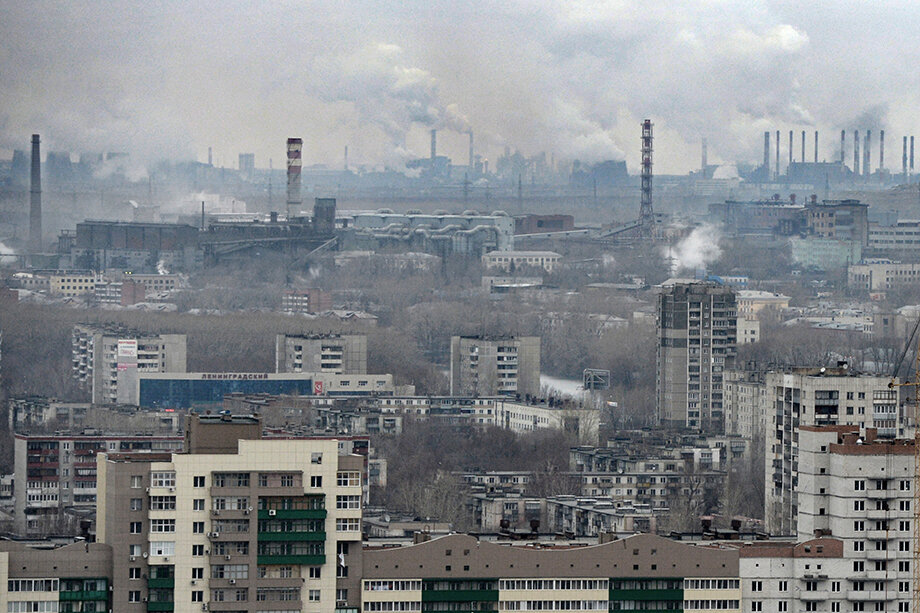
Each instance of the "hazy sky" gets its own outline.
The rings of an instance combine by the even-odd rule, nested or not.
[[[255,152],[258,167],[282,166],[287,136],[303,137],[305,162],[341,166],[344,146],[349,145],[351,163],[397,164],[408,156],[427,155],[429,127],[439,127],[439,149],[461,164],[467,160],[467,124],[474,129],[477,151],[494,160],[506,145],[530,155],[540,152],[589,161],[625,156],[633,172],[639,155],[639,122],[647,116],[656,123],[656,171],[682,173],[698,166],[700,137],[708,137],[710,160],[761,160],[763,130],[782,130],[785,161],[788,129],[808,130],[807,159],[812,159],[813,129],[821,130],[820,159],[838,156],[840,128],[874,130],[873,165],[878,156],[877,129],[887,129],[887,166],[900,166],[901,136],[920,129],[920,2],[645,2],[641,1],[489,2],[419,0],[348,2],[31,2],[0,0],[0,156],[28,147],[30,133],[41,132],[46,150],[129,151],[142,161],[164,156],[205,160],[212,145],[216,162],[235,168],[239,152]]]

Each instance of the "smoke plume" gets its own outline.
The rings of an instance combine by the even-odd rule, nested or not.
[[[718,226],[710,224],[703,224],[696,227],[673,248],[666,248],[662,254],[669,260],[671,274],[676,275],[682,272],[705,269],[713,262],[719,259],[722,253],[719,243],[721,239],[721,232]]]

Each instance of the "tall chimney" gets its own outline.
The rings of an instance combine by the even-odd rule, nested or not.
[[[789,134],[789,165],[793,164],[794,135],[794,131],[790,129]],[[788,167],[787,169],[787,175],[788,173]]]
[[[802,129],[801,136],[802,143],[801,152],[801,157],[800,161],[805,164],[806,159],[805,155],[806,139],[806,131]]]
[[[209,145],[208,150],[208,165],[211,166],[213,165],[212,149]]]
[[[770,176],[770,132],[765,130],[764,135],[764,151],[763,166],[766,172],[767,180]]]
[[[879,174],[881,175],[884,170],[884,158],[885,136],[885,130],[880,130],[880,141],[879,164]]]
[[[859,131],[855,129],[854,134],[854,159],[853,172],[857,177],[860,173],[860,152]]]
[[[703,136],[701,144],[701,171],[704,179],[706,177],[706,170],[708,163],[707,139]]]
[[[845,145],[846,141],[845,138],[846,134],[846,130],[844,128],[841,132],[841,141],[840,146],[841,144],[840,155],[840,161],[841,165],[845,165]]]
[[[867,177],[871,174],[871,160],[870,156],[871,134],[871,130],[867,130],[865,136],[863,158],[863,175]]]
[[[780,173],[780,132],[778,129],[775,134],[776,138],[775,166],[774,177],[778,180]]]
[[[30,199],[29,249],[31,253],[40,253],[42,249],[42,213],[41,190],[41,171],[40,138],[39,134],[32,134],[31,178]]]
[[[471,177],[474,170],[475,161],[474,156],[474,137],[472,129],[469,132],[469,149],[468,172]]]
[[[910,174],[914,174],[914,138],[912,135],[910,138]]]
[[[290,222],[294,214],[298,212],[302,203],[301,188],[302,152],[302,138],[289,138],[287,141],[287,217]]]
[[[344,150],[344,171],[348,171],[349,167],[348,154],[348,145],[345,145]]]
[[[906,179],[907,173],[907,141],[908,137],[905,135],[902,142],[902,174]]]
[[[430,151],[430,158],[432,162],[435,160],[437,153],[437,129],[432,129],[430,133],[431,138]]]
[[[815,141],[814,144],[814,163],[817,164],[818,162],[818,138],[819,134],[817,130],[816,129],[814,136]]]

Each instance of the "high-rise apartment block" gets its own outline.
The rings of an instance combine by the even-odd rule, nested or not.
[[[485,396],[504,395],[537,396],[540,392],[540,337],[464,336],[454,336],[451,340],[450,390],[452,395],[470,395]]]
[[[278,334],[276,338],[276,373],[302,373],[367,374],[367,335],[340,335],[336,334],[316,335],[288,335]]]
[[[335,439],[260,439],[261,423],[256,417],[221,415],[190,416],[187,452],[155,455],[110,453],[99,456],[98,542],[110,545],[114,562],[112,608],[120,612],[165,611],[326,611],[357,606],[360,598],[362,488],[365,477],[365,457],[358,455],[340,455]]]
[[[882,439],[906,435],[904,423],[900,416],[896,389],[889,388],[889,377],[860,375],[842,364],[836,368],[797,369],[786,372],[770,372],[765,375],[765,394],[762,401],[766,411],[765,443],[766,497],[765,519],[768,530],[775,534],[791,534],[795,532],[798,513],[797,493],[799,481],[801,430],[808,426],[849,426],[859,428],[875,428]]]
[[[38,536],[65,532],[69,524],[84,516],[91,516],[95,510],[97,499],[97,479],[96,454],[104,452],[157,452],[161,453],[182,450],[183,444],[182,436],[123,435],[85,430],[80,432],[43,435],[16,434],[14,438],[14,528],[17,534],[25,536]]]
[[[657,417],[662,425],[721,433],[724,429],[723,372],[733,365],[737,348],[737,310],[735,293],[730,287],[708,283],[678,283],[663,289],[659,296],[658,313],[657,378]]]
[[[136,388],[139,373],[186,373],[186,336],[179,334],[151,334],[118,327],[100,327],[88,325],[76,325],[73,332],[73,375],[82,384],[91,388],[91,401],[95,404],[127,404]]]

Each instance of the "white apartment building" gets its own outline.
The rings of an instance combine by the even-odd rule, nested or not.
[[[876,428],[880,437],[893,438],[907,434],[897,404],[897,390],[889,388],[889,377],[856,374],[844,364],[837,368],[796,369],[790,372],[770,372],[766,374],[763,404],[768,422],[764,424],[765,440],[766,501],[765,518],[768,530],[775,534],[790,534],[795,531],[798,511],[797,498],[798,470],[800,462],[800,431],[803,426],[853,426],[865,428]]]
[[[866,261],[858,264],[853,264],[848,267],[847,286],[850,290],[865,292],[875,292],[892,290],[920,283],[920,263],[904,263],[883,259]]]
[[[276,338],[276,373],[295,373],[304,372],[346,374],[367,374],[367,335],[340,335],[336,334],[314,335],[288,335],[278,334]]]
[[[89,325],[76,325],[73,332],[72,366],[74,378],[91,389],[91,403],[96,404],[129,404],[129,395],[136,387],[139,374],[156,373],[186,373],[186,336],[178,334],[151,334],[119,327],[101,327]]]

